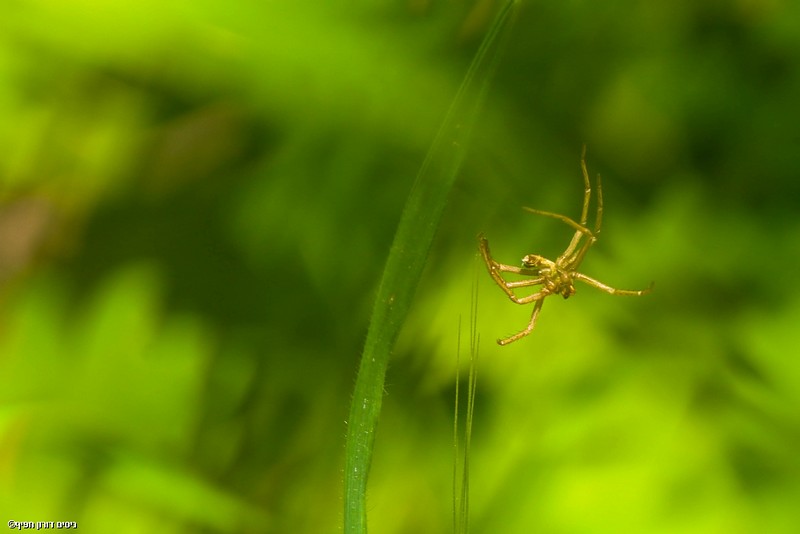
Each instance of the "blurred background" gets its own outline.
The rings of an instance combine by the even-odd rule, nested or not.
[[[5,1],[0,14],[0,520],[75,521],[84,532],[320,533],[340,531],[345,419],[375,291],[406,196],[435,133],[500,2],[492,0],[355,1],[335,8],[324,2]],[[770,532],[797,532],[800,496],[800,288],[795,280],[800,257],[800,4],[786,0],[574,2],[523,2],[436,239],[424,278],[389,369],[369,491],[371,533],[449,532],[452,524],[452,418],[459,322],[467,332],[472,285],[478,279],[479,380],[471,467],[473,533]],[[613,297],[583,285],[571,300],[547,299],[534,334],[505,348],[493,342],[525,327],[531,307],[515,305],[492,283],[477,257],[476,233],[486,232],[497,260],[514,265],[527,252],[555,258],[570,242],[570,227],[520,210],[524,205],[579,218],[582,196],[580,152],[585,142],[590,175],[603,174],[604,230],[580,270],[617,288],[640,289],[656,281],[654,294],[644,297]]]

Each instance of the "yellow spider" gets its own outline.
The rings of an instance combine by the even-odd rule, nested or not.
[[[522,267],[518,267],[499,263],[492,258],[487,240],[483,234],[479,234],[480,250],[490,276],[512,301],[518,304],[535,303],[529,323],[525,329],[509,337],[497,341],[499,345],[506,345],[527,335],[534,329],[537,318],[546,297],[558,294],[566,299],[577,292],[573,281],[578,280],[612,295],[629,296],[640,296],[651,292],[653,284],[643,290],[626,290],[616,289],[577,271],[590,247],[595,243],[600,232],[603,208],[602,191],[600,176],[597,177],[597,207],[595,227],[593,232],[586,227],[591,193],[590,182],[585,162],[585,146],[581,158],[581,165],[585,187],[584,199],[580,223],[560,214],[524,207],[526,211],[560,220],[576,230],[575,234],[565,251],[554,261],[536,254],[527,254],[522,259]],[[517,297],[514,292],[516,288],[532,286],[542,285],[540,290],[530,295]],[[533,278],[510,282],[505,280],[501,273],[508,272]]]

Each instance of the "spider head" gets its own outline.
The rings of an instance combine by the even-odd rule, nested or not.
[[[541,256],[533,254],[528,254],[523,257],[521,261],[523,267],[531,269],[537,269],[546,264],[550,261]]]

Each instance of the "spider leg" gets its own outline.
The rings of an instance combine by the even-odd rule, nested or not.
[[[535,285],[539,285],[545,282],[545,277],[539,277],[534,279],[506,282],[507,287],[511,288],[524,287]]]
[[[509,272],[520,275],[529,276],[539,276],[539,269],[512,266],[506,264],[502,264],[494,260],[491,256],[488,241],[482,233],[478,235],[481,254],[489,272],[496,281],[499,274],[495,278],[496,271]],[[500,280],[504,283],[504,281],[500,276]]]
[[[599,173],[597,176],[597,206],[596,219],[594,233],[595,237],[600,233],[601,227],[602,218],[603,210],[603,201],[602,190],[601,177]]]
[[[601,177],[598,173],[597,178],[597,206],[595,227],[593,233],[586,234],[590,236],[589,239],[580,250],[571,257],[567,259],[564,265],[570,270],[574,270],[578,268],[589,249],[596,241],[601,229],[603,210],[603,202]],[[569,246],[567,251],[570,251]],[[567,254],[565,253],[562,258]]]
[[[559,257],[559,263],[566,269],[570,271],[576,270],[580,265],[589,249],[597,240],[596,235],[591,235],[584,243],[580,249],[574,252],[571,249],[573,244],[571,243],[566,252]],[[572,255],[565,258],[568,252],[572,252]]]
[[[582,262],[589,249],[596,241],[601,229],[603,209],[603,202],[601,177],[598,173],[597,178],[597,206],[595,227],[593,233],[586,234],[590,237],[579,250],[565,261],[564,264],[569,270],[576,270]],[[582,158],[582,165],[586,186],[589,187],[588,176],[585,165],[585,162]],[[567,252],[571,252],[573,244],[578,245],[574,237],[573,242],[562,257],[566,256]],[[586,217],[582,217],[582,221],[585,226],[586,223]],[[587,188],[587,194],[586,198],[588,199],[589,190]],[[585,203],[584,208],[588,205]]]
[[[586,145],[584,144],[582,148],[581,165],[582,174],[584,181],[584,197],[581,215],[581,226],[585,228],[588,220],[588,213],[591,195],[591,187],[587,168],[585,160],[586,152]]]
[[[576,236],[585,235],[590,237],[594,235],[589,229],[570,218],[561,214],[536,209],[527,207],[523,207],[522,209],[528,212],[553,218],[560,220],[576,230]]]
[[[574,235],[566,250],[558,257],[563,261],[564,259],[575,255],[575,250],[579,243],[581,238],[585,236],[593,243],[596,239],[591,231],[587,228],[579,224],[570,218],[560,214],[539,210],[533,208],[523,207],[523,209],[531,213],[542,215],[560,220],[572,228],[577,229]],[[573,258],[567,262],[570,263],[575,260]]]
[[[586,149],[585,144],[582,150],[581,167],[584,184],[584,195],[580,223],[576,222],[572,219],[563,215],[532,208],[524,207],[526,211],[560,220],[577,231],[576,232],[566,249],[559,257],[560,263],[574,268],[578,266],[591,245],[596,241],[596,234],[599,230],[602,217],[602,194],[599,174],[598,177],[598,207],[596,228],[594,233],[586,227],[591,196],[591,185],[585,161]],[[589,239],[577,253],[575,253],[580,241],[585,236]]]
[[[597,208],[595,228],[594,232],[589,231],[587,227],[588,214],[591,196],[591,185],[585,159],[586,153],[585,143],[582,148],[581,163],[582,175],[584,183],[584,197],[582,209],[580,226],[586,230],[584,233],[588,239],[579,250],[575,252],[580,240],[580,236],[576,233],[566,250],[559,259],[562,264],[570,270],[574,270],[578,268],[589,249],[596,241],[601,225],[603,206],[601,179],[599,173],[597,176]]]
[[[552,292],[546,289],[543,289],[533,294],[524,297],[520,297],[512,296],[511,300],[517,304],[524,305],[533,302],[540,302],[546,297],[552,294]]]
[[[506,294],[512,301],[518,304],[525,304],[542,299],[551,293],[543,290],[528,296],[522,297],[518,297],[514,294],[512,289],[518,287],[522,287],[540,284],[544,281],[544,277],[539,276],[539,271],[535,269],[522,268],[499,263],[492,259],[488,243],[488,241],[483,234],[479,234],[480,248],[483,259],[490,275],[495,282]],[[509,272],[521,275],[530,276],[536,276],[532,279],[512,282],[508,282],[501,276],[500,272]]]
[[[530,268],[519,267],[500,263],[495,261],[496,260],[491,259],[492,264],[498,271],[505,272],[509,272],[520,275],[529,276],[535,276],[539,275],[538,269]]]
[[[581,281],[589,285],[612,295],[625,296],[641,296],[649,293],[653,290],[654,283],[652,283],[645,290],[626,290],[614,288],[597,280],[580,273],[574,273],[573,278]]]
[[[535,303],[529,323],[525,329],[507,338],[497,340],[497,343],[502,346],[513,342],[530,334],[533,330],[540,311],[543,305],[544,299],[540,299]]]

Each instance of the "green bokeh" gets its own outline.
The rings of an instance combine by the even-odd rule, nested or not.
[[[497,5],[493,2],[352,2],[335,10],[326,3],[39,1],[12,0],[0,7],[0,410],[0,521],[76,521],[83,532],[337,532],[341,522],[345,419],[375,291],[409,189]],[[524,2],[447,209],[410,316],[390,366],[368,497],[371,533],[447,532],[452,522],[452,410],[458,325],[468,323],[472,281],[479,276],[480,366],[471,470],[473,533],[794,532],[800,516],[800,362],[800,292],[794,274],[800,264],[800,132],[800,9],[790,2]],[[604,230],[581,270],[615,287],[635,289],[657,282],[650,297],[617,299],[582,285],[570,300],[547,299],[534,334],[505,348],[493,342],[525,326],[531,309],[513,304],[493,285],[477,260],[476,233],[485,232],[499,261],[515,264],[527,252],[557,257],[572,236],[566,225],[521,211],[523,205],[578,217],[581,197],[580,149],[585,142],[590,173],[604,176]]]

